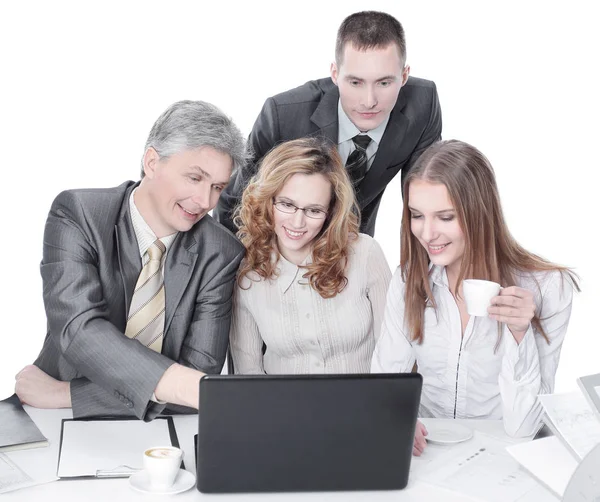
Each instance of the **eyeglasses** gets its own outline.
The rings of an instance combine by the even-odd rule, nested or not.
[[[316,208],[300,208],[289,202],[281,201],[272,201],[276,209],[283,213],[290,214],[295,214],[299,210],[303,211],[306,217],[313,219],[325,219],[327,215],[326,211]]]

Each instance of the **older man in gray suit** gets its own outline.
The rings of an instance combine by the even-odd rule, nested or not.
[[[175,410],[177,405],[198,408],[198,383],[204,373],[220,373],[227,352],[233,281],[244,249],[232,234],[206,214],[215,206],[235,167],[245,164],[245,144],[237,127],[217,107],[203,102],[181,101],[168,108],[155,123],[147,140],[140,183],[126,182],[115,188],[64,191],[54,200],[46,223],[41,271],[48,330],[42,350],[37,360],[17,375],[16,392],[22,401],[36,407],[73,407],[73,416],[132,415],[150,421],[168,405]]]
[[[440,106],[435,85],[430,81],[409,76],[410,69],[406,62],[406,45],[403,27],[393,16],[381,12],[365,11],[350,15],[342,22],[337,35],[335,59],[331,66],[331,77],[307,82],[301,86],[267,99],[248,139],[254,153],[253,161],[237,173],[221,198],[214,213],[219,222],[233,230],[232,214],[246,185],[258,169],[259,162],[268,151],[280,142],[315,135],[327,137],[335,144],[354,183],[361,214],[361,232],[374,236],[376,218],[381,199],[387,184],[401,171],[403,177],[424,150],[441,137],[442,122]]]

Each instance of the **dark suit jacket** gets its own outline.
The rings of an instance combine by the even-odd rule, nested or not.
[[[249,143],[253,149],[253,159],[244,169],[237,172],[220,198],[214,214],[218,221],[231,230],[236,231],[231,219],[233,210],[240,200],[243,191],[250,179],[257,171],[259,162],[269,150],[279,143],[308,136],[321,135],[327,137],[336,144],[338,139],[338,110],[339,90],[330,78],[307,82],[299,87],[267,99],[249,137]],[[361,232],[374,236],[376,217],[381,198],[388,183],[401,169],[404,176],[422,152],[430,145],[441,138],[442,119],[436,88],[434,82],[411,77],[402,88],[371,167],[358,189],[357,197],[362,217]]]
[[[169,250],[164,267],[166,303],[165,326],[162,354],[157,353],[124,335],[129,305],[142,264],[129,210],[129,196],[136,185],[131,181],[114,188],[64,191],[54,200],[46,223],[41,270],[48,329],[43,348],[35,364],[56,379],[70,381],[74,417],[102,415],[133,415],[149,421],[166,407],[150,401],[154,390],[163,373],[174,361],[208,373],[220,373],[227,352],[233,287],[236,272],[245,250],[232,234],[207,215],[188,232],[179,233]]]

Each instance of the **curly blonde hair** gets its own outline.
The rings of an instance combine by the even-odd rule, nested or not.
[[[350,240],[357,239],[359,226],[359,211],[355,196],[354,189],[335,146],[324,138],[311,137],[285,142],[272,149],[262,160],[260,168],[243,193],[241,203],[234,212],[234,223],[239,228],[237,235],[247,250],[236,280],[241,288],[243,278],[253,271],[263,279],[275,278],[279,256],[274,228],[273,200],[292,176],[299,173],[308,175],[321,174],[331,183],[331,201],[323,227],[312,243],[312,263],[305,266],[306,272],[303,276],[322,298],[334,297],[343,290],[347,283],[345,272],[348,260]],[[273,261],[271,257],[274,250],[278,259]]]

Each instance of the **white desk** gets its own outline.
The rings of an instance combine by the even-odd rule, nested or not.
[[[194,500],[214,500],[220,502],[259,502],[330,501],[334,502],[373,501],[401,501],[412,502],[443,501],[447,502],[483,500],[448,491],[417,479],[412,475],[428,463],[428,458],[418,459],[413,458],[411,469],[411,478],[406,489],[399,491],[295,493],[255,494],[226,494],[210,495],[202,494],[195,488],[177,495],[175,500],[183,502]],[[144,500],[168,500],[163,496],[142,494],[130,488],[128,479],[103,479],[101,480],[60,480],[3,494],[1,502],[20,501],[102,501],[114,502]],[[25,471],[29,468],[46,469],[50,473],[55,473],[57,464],[61,419],[72,417],[70,410],[42,410],[26,407],[27,411],[51,444],[48,448],[13,452],[6,454]],[[197,416],[180,416],[174,418],[180,444],[185,452],[185,467],[195,474],[195,465],[193,437],[197,432]],[[463,422],[475,430],[503,440],[508,440],[500,421],[492,421],[468,420]],[[521,500],[550,501],[556,500],[543,490],[536,490]],[[428,446],[430,460],[435,460],[435,455],[439,455],[440,450]]]

